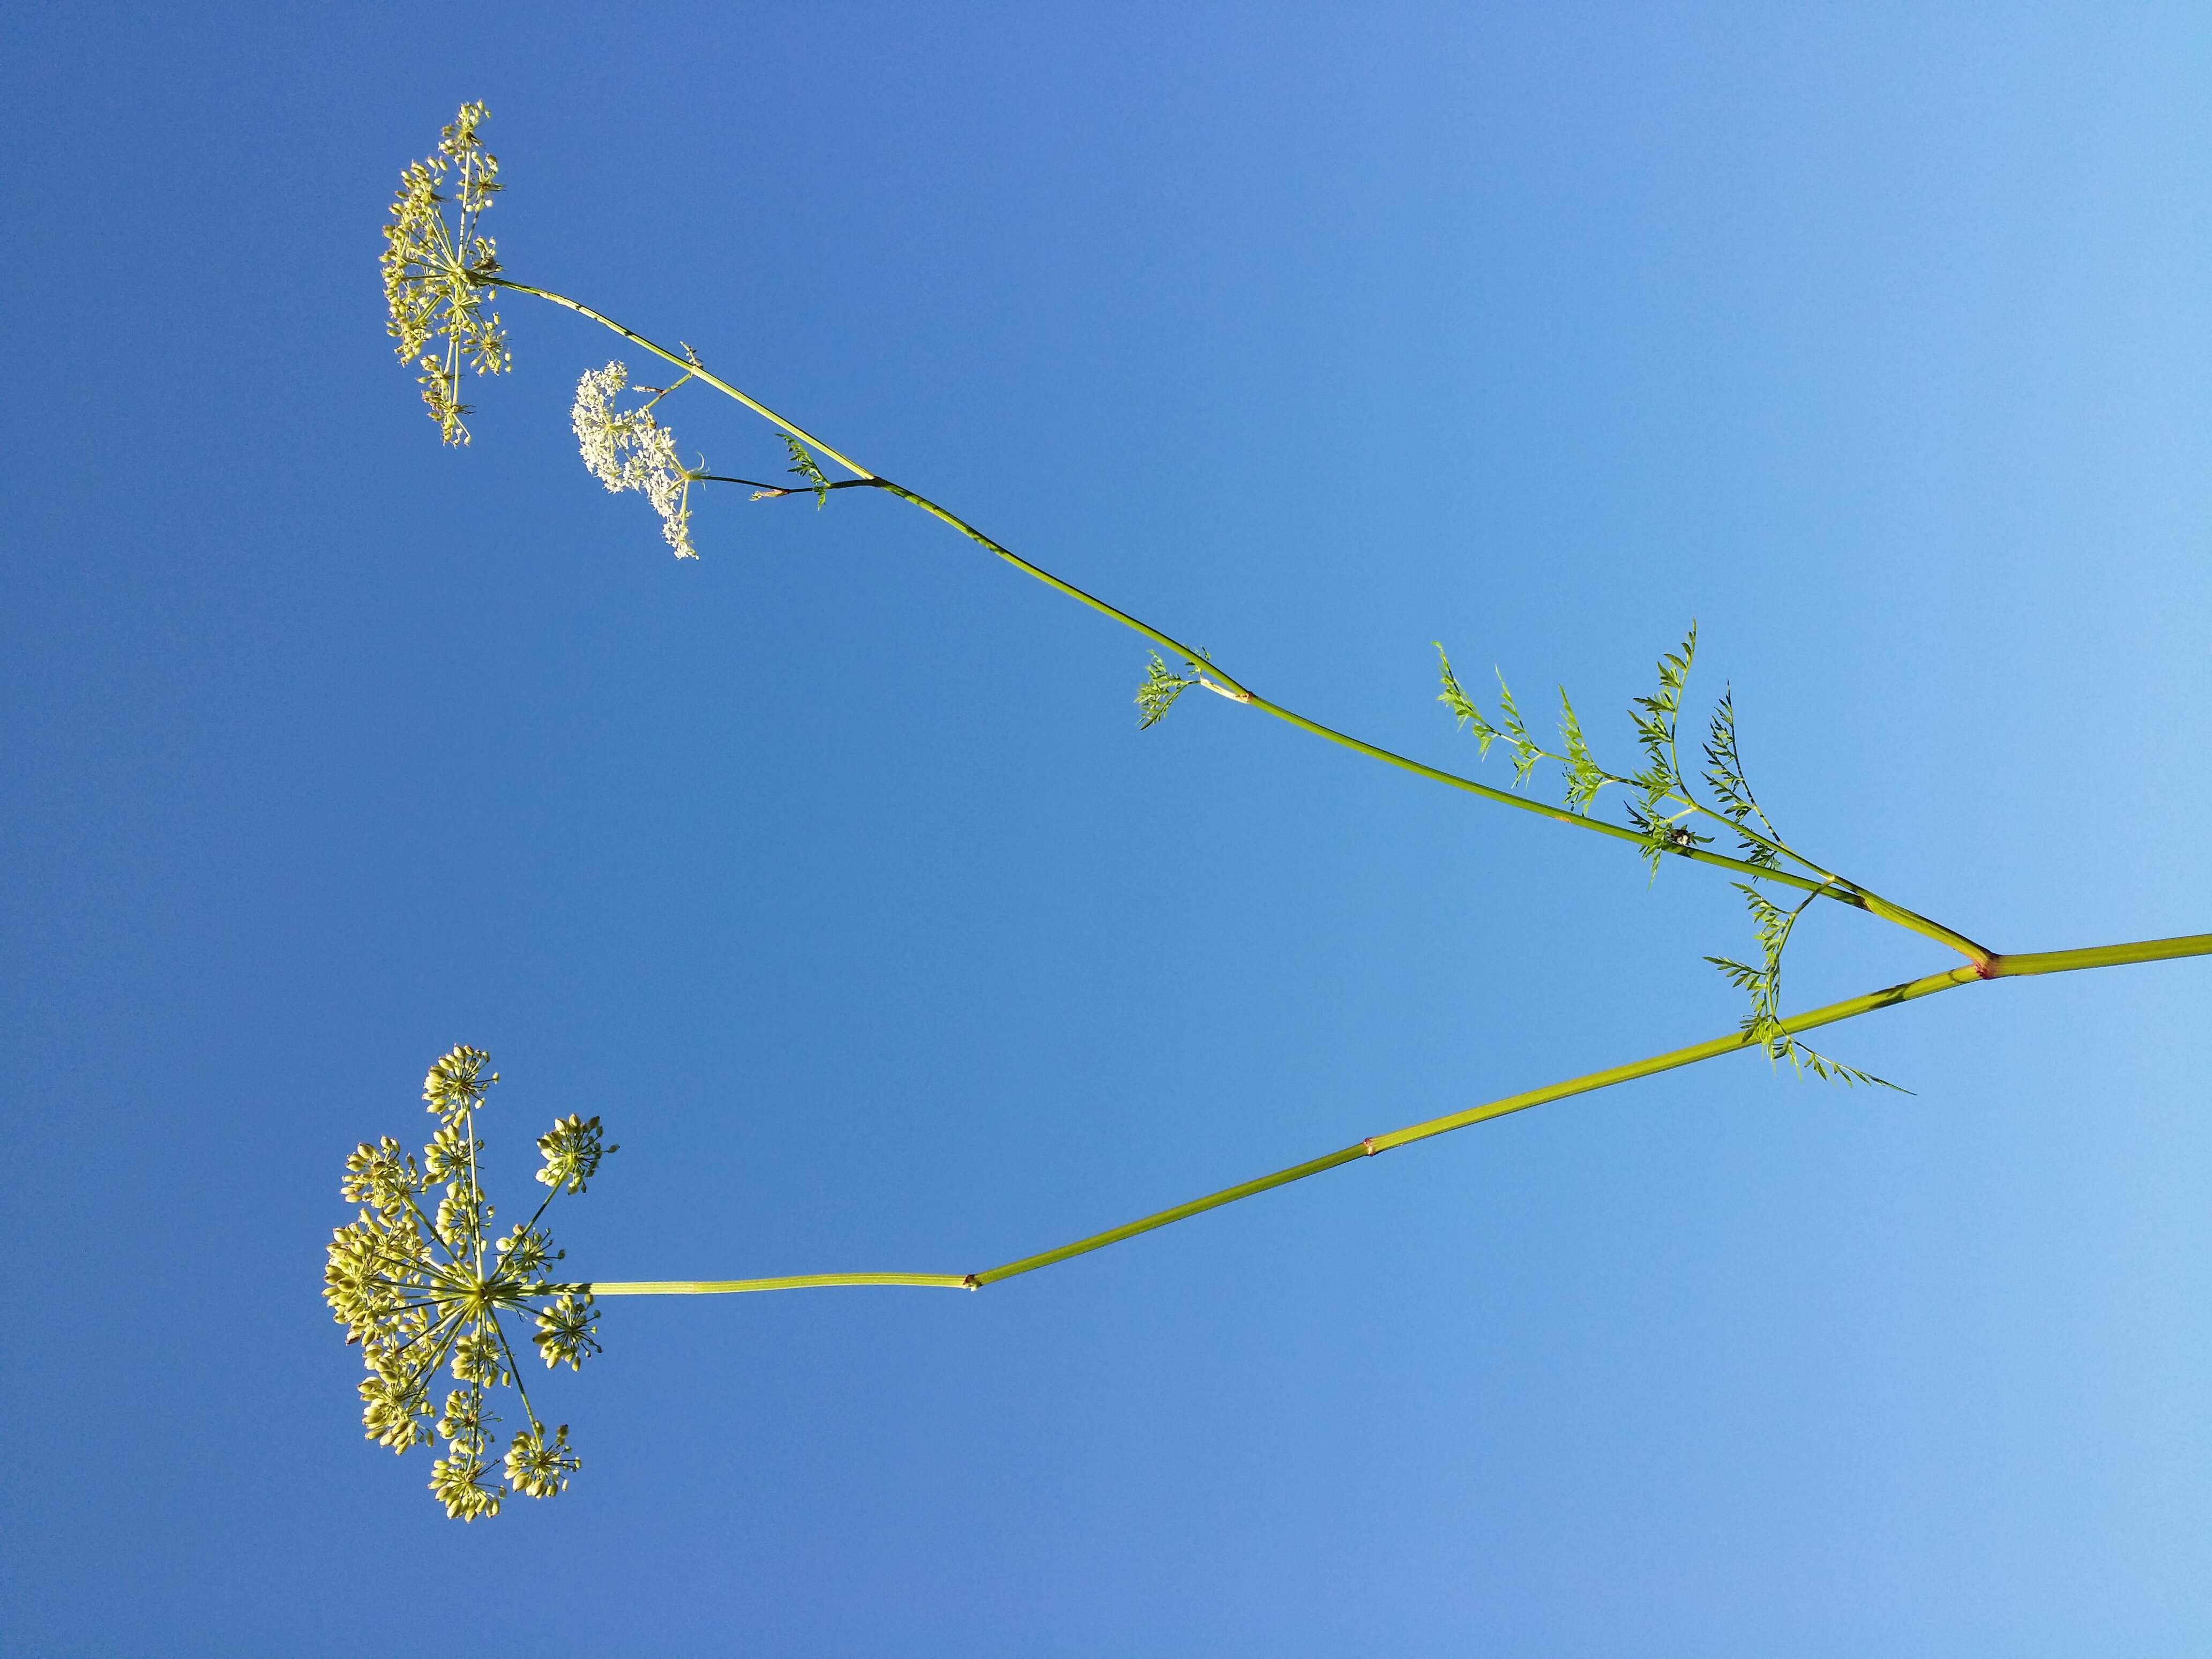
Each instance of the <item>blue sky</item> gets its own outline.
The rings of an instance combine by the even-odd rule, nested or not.
[[[2059,948],[2212,927],[2208,869],[2212,26],[2192,7],[1705,7],[15,9],[0,26],[14,399],[4,412],[3,1085],[9,1139],[0,1634],[11,1651],[96,1655],[344,1651],[462,1622],[483,1653],[2198,1653],[2212,1636],[2212,1257],[2200,962],[1980,987],[1837,1030],[1827,1048],[1915,1090],[1911,1098],[1791,1084],[1745,1056],[1566,1103],[1353,1167],[976,1296],[873,1291],[611,1304],[604,1358],[546,1388],[586,1460],[569,1493],[464,1529],[357,1429],[355,1361],[316,1297],[343,1155],[362,1138],[425,1135],[416,1079],[456,1042],[492,1050],[494,1193],[521,1189],[549,1115],[600,1113],[623,1148],[558,1228],[579,1275],[617,1279],[984,1267],[1425,1116],[1729,1030],[1741,1009],[1699,957],[1745,948],[1727,881],[1472,802],[1201,695],[1136,732],[1143,645],[887,499],[700,506],[696,566],[671,560],[642,502],[599,490],[568,438],[568,390],[615,343],[550,307],[510,304],[516,373],[479,388],[472,448],[443,452],[387,348],[372,259],[392,180],[465,97],[484,98],[509,188],[492,222],[509,270],[696,347],[741,385],[1056,571],[1194,641],[1274,699],[1440,765],[1478,764],[1434,699],[1432,640],[1540,704],[1564,682],[1609,755],[1632,759],[1622,707],[1694,617],[1703,698],[1734,686],[1753,780],[1785,830],[1831,865],[2005,950]],[[1944,966],[1939,948],[1839,910],[1807,924],[1789,994],[1802,1007]],[[746,477],[784,464],[769,432],[688,392],[666,408],[687,448]]]

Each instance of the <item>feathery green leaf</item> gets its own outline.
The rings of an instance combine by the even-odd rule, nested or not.
[[[1578,718],[1563,686],[1559,688],[1562,713],[1559,726],[1565,751],[1565,804],[1571,811],[1584,811],[1610,777],[1597,763],[1584,735]]]
[[[795,437],[785,434],[784,441],[794,464],[786,471],[802,476],[812,489],[817,499],[817,511],[825,502],[831,484],[809,450]]]
[[[1528,779],[1537,761],[1544,757],[1544,752],[1529,736],[1501,671],[1494,669],[1500,689],[1504,732],[1514,748],[1515,786],[1516,789]]]
[[[1433,642],[1438,653],[1443,690],[1437,700],[1446,703],[1461,727],[1472,734],[1478,743],[1478,757],[1486,757],[1490,745],[1499,735],[1462,690],[1440,642]]]
[[[1161,720],[1185,690],[1198,684],[1195,664],[1188,665],[1194,672],[1188,676],[1178,675],[1170,670],[1158,652],[1152,653],[1146,677],[1138,689],[1135,700],[1140,710],[1139,730],[1146,729]]]

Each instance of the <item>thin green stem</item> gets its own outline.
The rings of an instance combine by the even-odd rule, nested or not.
[[[437,1263],[426,1258],[422,1263],[387,1251],[380,1245],[371,1244],[369,1251],[388,1267],[396,1267],[405,1272],[417,1272],[435,1269]]]
[[[1996,957],[1994,953],[1961,933],[1889,901],[1852,883],[1847,899],[1875,915],[1945,945],[1964,955],[1977,969],[1984,968]]]
[[[971,1288],[967,1276],[890,1273],[851,1273],[714,1281],[592,1281],[573,1287],[597,1296],[712,1294],[855,1286]]]
[[[409,1206],[421,1226],[424,1237],[444,1251],[450,1264],[459,1267],[459,1260],[431,1220],[416,1200],[416,1194],[410,1190],[408,1195]]]
[[[1723,1036],[1407,1126],[1043,1252],[967,1275],[864,1273],[708,1281],[590,1282],[580,1287],[599,1295],[719,1294],[864,1285],[975,1289],[1062,1261],[1350,1163],[1532,1108],[1765,1045],[1768,1039],[1741,1028]],[[1999,956],[1894,985],[1779,1020],[1778,1034],[1790,1036],[1988,979],[2029,975],[2212,955],[2212,933],[2058,951]]]
[[[451,1338],[458,1334],[465,1310],[455,1308],[441,1316],[435,1323],[391,1350],[391,1357],[394,1358],[417,1343],[446,1331],[449,1348]],[[415,1373],[417,1379],[433,1373],[444,1358],[443,1349],[431,1364]]]
[[[722,475],[701,473],[688,474],[692,482],[724,482],[746,485],[763,494],[777,497],[812,495],[818,490],[880,487],[875,479],[859,478],[830,482],[822,485],[809,483],[788,485]]]
[[[1987,961],[1993,953],[1960,933],[1898,905],[1844,878],[1816,880],[1695,848],[1669,847],[1669,855],[1791,887],[1856,908],[1949,946],[1976,963]],[[1644,837],[1631,829],[1547,805],[1433,768],[1328,727],[1246,691],[1242,700],[1303,730],[1401,769],[1497,802],[1643,847]]]
[[[1023,1273],[1048,1267],[1246,1198],[1340,1166],[1372,1154],[1370,1143],[1364,1142],[1222,1190],[1073,1243],[975,1273],[970,1277],[976,1288]]]
[[[439,1295],[428,1296],[418,1300],[403,1302],[394,1308],[393,1312],[404,1312],[419,1309],[426,1309],[460,1300],[462,1297],[457,1294],[450,1296]]]
[[[696,376],[696,371],[687,370],[686,374],[665,387],[652,388],[654,395],[633,412],[641,414],[648,411],[661,400]],[[649,388],[636,388],[642,391]]]
[[[1797,862],[1820,878],[1816,882],[1773,868],[1732,860],[1721,860],[1734,867],[1755,873],[1759,878],[1779,882],[1850,903],[1896,925],[1947,945],[1978,965],[1986,965],[1995,954],[1961,933],[1893,902],[1828,869],[1784,843],[1755,800],[1751,805],[1770,833],[1764,836],[1678,790],[1668,790],[1664,799],[1680,803],[1686,811],[1698,813],[1731,831]],[[1720,857],[1691,848],[1682,854],[1701,861],[1718,860]],[[1606,780],[1629,788],[1636,787],[1635,781],[1607,773]],[[1547,758],[1565,764],[1565,758],[1540,750]]]
[[[477,1142],[473,1132],[472,1109],[465,1112],[463,1117],[464,1132],[468,1136],[469,1155],[469,1178],[474,1249],[473,1257],[476,1274],[480,1281],[483,1276],[483,1269],[485,1201],[478,1182],[476,1157]]]
[[[1388,1150],[1546,1103],[1759,1045],[1749,1032],[1739,1030],[1723,1036],[1392,1131],[1046,1251],[964,1276],[861,1273],[719,1281],[662,1281],[592,1284],[594,1294],[690,1294],[805,1289],[850,1285],[899,1285],[976,1288],[1050,1266]],[[1792,1034],[1977,981],[1976,969],[1966,965],[1796,1016],[1782,1023]]]
[[[589,307],[562,295],[495,275],[482,279],[489,284],[533,295],[565,307],[600,325],[720,391],[864,480],[873,480],[876,476],[819,439],[710,373],[688,357],[672,351]]]
[[[430,1360],[413,1373],[412,1383],[422,1389],[427,1401],[429,1382],[444,1367],[467,1322],[464,1310],[456,1310],[441,1346]]]
[[[514,1237],[520,1238],[527,1237],[561,1191],[561,1185],[557,1182],[551,1184],[547,1193],[532,1215]]]
[[[1695,812],[1735,835],[1763,846],[1782,857],[1790,858],[1822,878],[1839,881],[1845,879],[1782,842],[1768,823],[1769,834],[1764,835],[1679,791],[1669,791],[1664,799],[1680,801],[1690,811]],[[1767,823],[1763,811],[1759,814],[1762,823]]]
[[[878,479],[878,487],[913,503],[1025,573],[1195,663],[1203,662],[1231,697],[1328,742],[1416,775],[1507,806],[1642,847],[1644,839],[1635,831],[1432,767],[1323,725],[1255,693],[1194,649],[1028,562],[941,506],[889,481]],[[1777,882],[1859,908],[1948,945],[1977,963],[1986,959],[1990,953],[1961,935],[1841,878],[1818,881],[1694,848],[1668,848],[1673,856]]]
[[[498,1338],[501,1350],[506,1356],[512,1381],[524,1405],[532,1429],[542,1432],[542,1428],[521,1379],[522,1371],[496,1315],[496,1310],[490,1311],[494,1331]]]
[[[1310,720],[1254,692],[1193,647],[1028,561],[941,505],[872,471],[684,355],[680,356],[574,299],[495,275],[483,279],[494,285],[539,297],[598,323],[714,387],[856,475],[830,488],[872,486],[906,501],[1037,580],[1194,664],[1203,663],[1230,697],[1328,741],[1412,774],[1518,810],[1643,847],[1643,837],[1635,831],[1425,765]],[[1671,855],[1824,895],[1943,943],[1979,964],[1990,954],[1966,937],[1850,883],[1814,881],[1695,848],[1669,848]],[[810,486],[799,486],[791,493],[807,493]]]
[[[1717,1038],[1510,1097],[1366,1139],[1331,1153],[1033,1256],[1025,1257],[973,1275],[978,1286],[1047,1267],[1242,1199],[1364,1158],[1566,1097],[1583,1094],[1760,1045],[1751,1033],[1740,1030]],[[1792,1034],[1977,981],[1978,971],[1968,964],[1792,1017],[1781,1024]]]

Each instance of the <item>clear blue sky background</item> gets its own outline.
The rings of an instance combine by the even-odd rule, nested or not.
[[[1433,698],[1432,639],[1541,702],[1564,680],[1614,757],[1653,658],[1698,619],[1703,694],[1735,684],[1753,775],[1784,828],[1844,871],[2009,950],[2207,929],[2212,524],[2212,26],[2201,6],[11,8],[0,32],[11,395],[1,416],[6,1317],[0,1646],[40,1655],[301,1654],[459,1643],[481,1654],[2185,1654],[2212,1644],[2212,1173],[2202,962],[1974,988],[1832,1032],[1834,1051],[1917,1089],[1912,1098],[1791,1085],[1747,1056],[1534,1113],[1329,1176],[978,1296],[873,1291],[612,1304],[604,1358],[546,1387],[586,1461],[569,1494],[464,1530],[357,1427],[355,1361],[316,1297],[343,1155],[364,1136],[422,1136],[422,1070],[455,1042],[494,1052],[494,1179],[519,1193],[551,1115],[603,1113],[623,1149],[559,1228],[580,1277],[978,1268],[1408,1121],[1730,1029],[1741,1009],[1699,957],[1745,941],[1727,882],[1482,805],[1200,695],[1139,735],[1140,643],[886,499],[701,506],[697,566],[669,559],[642,502],[599,490],[567,435],[568,389],[614,343],[550,307],[510,304],[517,373],[481,390],[475,447],[444,453],[386,343],[373,257],[392,181],[465,96],[486,98],[510,188],[493,223],[510,269],[696,345],[749,388],[1060,572],[1197,642],[1279,701],[1443,764],[1476,764]],[[1808,922],[1790,988],[1802,1006],[1942,966],[1939,949],[1839,909]],[[672,422],[720,471],[781,466],[767,429],[687,393]]]

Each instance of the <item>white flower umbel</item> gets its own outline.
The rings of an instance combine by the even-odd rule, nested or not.
[[[697,557],[689,533],[688,489],[697,473],[682,466],[672,431],[656,422],[649,403],[628,410],[615,408],[616,398],[628,387],[626,366],[611,362],[602,370],[586,371],[580,380],[572,411],[572,423],[585,465],[611,493],[633,489],[643,493],[662,521],[664,536],[678,557]]]

